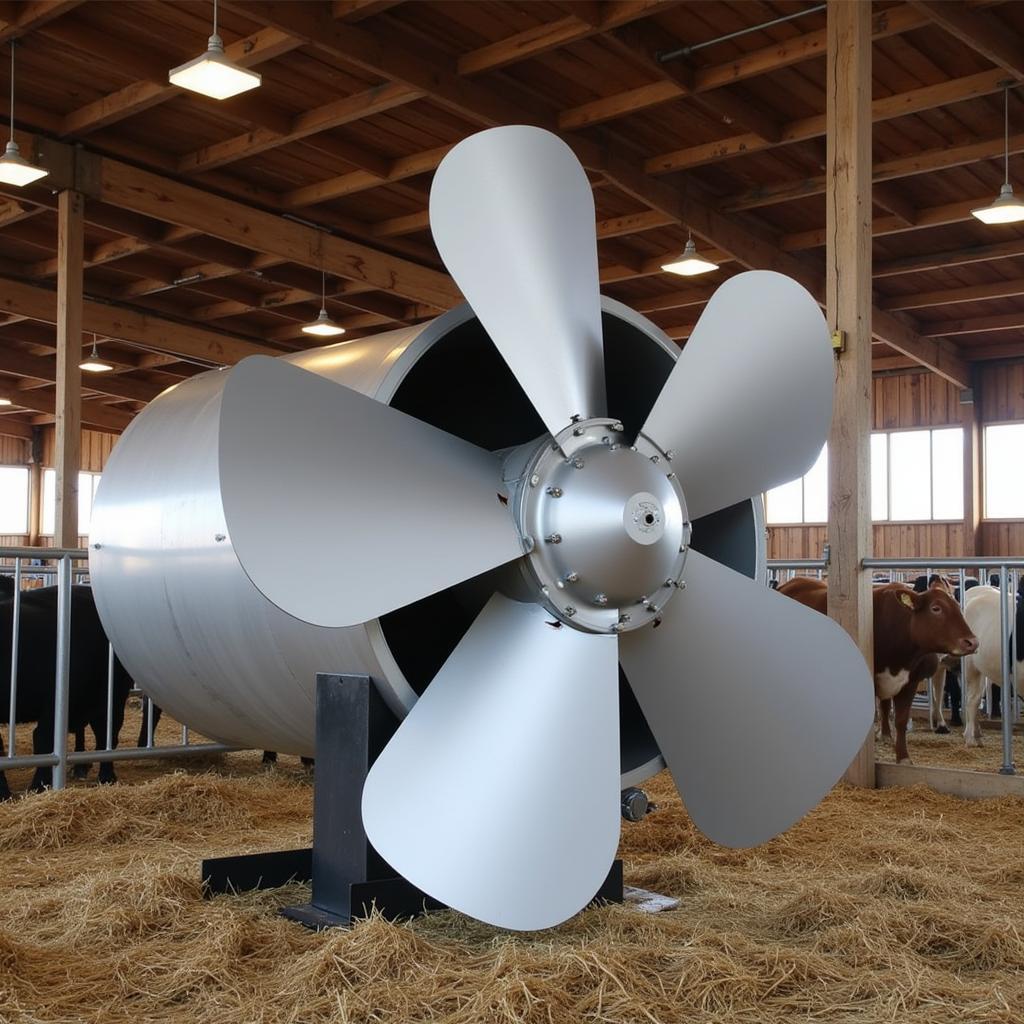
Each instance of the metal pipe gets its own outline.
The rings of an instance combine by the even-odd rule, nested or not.
[[[153,748],[154,744],[154,703],[151,697],[147,697],[147,748]]]
[[[866,568],[898,569],[911,568],[958,567],[959,559],[949,558],[864,558],[861,565]],[[1024,558],[1017,558],[983,557],[971,560],[972,567],[998,569],[1005,567],[1024,568]],[[769,565],[778,564],[769,561]]]
[[[110,751],[112,747],[113,713],[114,693],[114,662],[115,658],[112,644],[108,643],[107,695],[106,736],[105,750]]]
[[[60,561],[61,571],[58,577],[56,673],[55,701],[53,727],[54,755],[58,758],[53,771],[53,789],[58,790],[65,788],[68,762],[67,742],[68,726],[71,624],[71,558],[66,556]]]
[[[12,618],[11,664],[10,673],[9,720],[8,729],[8,757],[13,757],[16,747],[16,729],[18,644],[20,624],[21,590],[21,559],[15,559],[14,588]]]
[[[668,51],[660,51],[656,54],[656,58],[659,63],[664,63],[682,56],[688,56],[710,46],[749,34],[808,15],[826,10],[827,4],[822,3],[810,8],[805,9],[758,24],[735,31],[704,42]]]
[[[209,753],[235,752],[243,749],[217,743],[174,746],[149,748],[119,748],[104,754],[103,760],[150,760],[165,757],[178,757]],[[61,759],[53,753],[40,755],[25,755],[12,759],[10,763],[5,759],[3,763],[3,770],[57,766]],[[96,761],[96,751],[69,752],[66,758],[67,764],[90,763]]]
[[[1013,691],[1012,662],[1009,644],[1010,639],[1008,570],[1006,564],[999,566],[999,593],[1002,689],[1001,700],[1001,714],[1003,763],[999,770],[1000,775],[1015,775],[1015,767],[1013,759],[1013,704],[1015,699]]]

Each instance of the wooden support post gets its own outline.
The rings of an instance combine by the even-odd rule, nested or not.
[[[60,193],[58,207],[58,246],[56,392],[55,413],[56,420],[55,487],[55,547],[78,547],[78,479],[81,443],[81,373],[79,365],[82,359],[83,257],[83,195],[66,189]]]
[[[964,498],[963,555],[980,555],[980,540],[979,536],[982,500],[981,429],[978,403],[979,399],[978,390],[975,386],[973,403],[963,405],[963,476]]]
[[[872,527],[870,511],[870,443],[872,390],[871,341],[871,305],[872,158],[871,143],[871,4],[836,1],[828,7],[827,110],[827,259],[826,306],[830,330],[842,332],[846,349],[837,356],[834,416],[829,441],[829,540],[831,560],[828,572],[828,613],[850,633],[872,666],[872,600],[870,575],[860,564],[872,551]],[[847,780],[863,786],[874,787],[874,726],[847,773]]]

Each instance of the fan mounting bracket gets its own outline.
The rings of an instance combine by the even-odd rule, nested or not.
[[[558,434],[510,453],[505,466],[514,466],[511,502],[525,553],[519,565],[529,598],[543,604],[559,623],[590,633],[620,633],[654,623],[680,585],[691,531],[682,488],[672,468],[672,455],[641,434],[631,446],[625,438],[622,422],[606,418],[575,420]]]

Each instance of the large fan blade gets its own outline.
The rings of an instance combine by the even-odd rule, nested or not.
[[[873,684],[862,655],[847,634],[831,620],[690,549],[685,568],[686,588],[666,605],[662,625],[624,634],[619,644],[623,667],[694,823],[712,840],[733,848],[756,845],[786,829],[815,806],[847,768],[868,733],[874,714]]]
[[[295,617],[320,626],[343,626],[364,622],[522,556],[522,548],[501,489],[501,464],[496,456],[341,385],[277,359],[255,355],[231,369],[222,394],[219,447],[220,488],[227,528],[236,556],[257,588],[273,603]]]
[[[814,463],[826,439],[832,412],[833,358],[825,320],[814,298],[796,281],[775,272],[753,271],[732,277],[713,294],[645,423],[642,431],[664,449],[675,450],[673,466],[682,484],[691,520],[801,476]]]
[[[424,892],[475,918],[509,929],[528,930],[554,926],[578,911],[593,898],[610,869],[618,842],[620,773],[616,637],[589,635],[553,622],[541,606],[517,603],[499,594],[493,596],[371,768],[364,786],[362,813],[368,838],[387,862]]]
[[[430,194],[430,219],[433,236],[444,263],[552,434],[568,426],[572,416],[594,417],[605,413],[604,371],[594,203],[588,179],[569,147],[553,134],[530,126],[505,126],[484,131],[467,138],[451,150],[436,170]]]

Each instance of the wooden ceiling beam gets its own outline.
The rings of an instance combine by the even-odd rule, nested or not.
[[[82,422],[93,428],[115,433],[119,433],[125,429],[134,417],[130,412],[118,410],[95,400],[81,400],[81,414]],[[44,413],[54,414],[55,410],[55,397],[54,392],[19,388],[13,380],[10,384],[4,381],[0,383],[0,398],[7,398],[13,406]]]
[[[893,215],[874,218],[872,228],[873,237],[879,237],[932,227],[971,221],[971,209],[986,205],[991,201],[991,195],[932,207],[916,209],[914,222],[910,225],[901,217]],[[824,246],[826,242],[826,228],[821,228],[783,235],[780,240],[781,247],[787,251],[799,251]]]
[[[888,209],[879,199],[879,183],[1002,157],[1004,152],[1004,135],[953,147],[942,147],[874,164],[872,177],[875,185],[875,199],[878,204]],[[801,199],[825,192],[825,178],[820,176],[755,188],[723,200],[723,208],[732,212],[763,207]],[[1024,132],[1009,138],[1009,151],[1013,156],[1024,151]]]
[[[459,77],[454,59],[444,64],[439,56],[432,58],[402,44],[389,33],[372,31],[363,27],[335,20],[323,5],[308,0],[252,2],[248,0],[226,0],[225,5],[261,24],[278,29],[310,46],[371,73],[428,93],[434,101],[462,116],[490,126],[520,122],[523,114],[522,108],[507,96],[508,85],[498,93]]]
[[[83,304],[83,325],[85,330],[177,355],[197,358],[214,365],[230,365],[251,354],[279,355],[279,350],[226,334],[209,330],[193,324],[180,323],[147,313],[86,299]],[[6,278],[0,278],[0,310],[12,312],[45,323],[56,323],[56,296],[53,291]]]
[[[718,141],[678,149],[646,159],[644,170],[649,174],[664,174],[687,169],[822,136],[826,133],[826,116],[822,113],[783,124],[778,142],[770,142],[751,132]],[[1002,89],[1006,77],[1002,69],[995,69],[873,100],[872,121],[879,122],[994,93]]]
[[[1024,310],[1010,313],[985,316],[967,319],[947,320],[927,323],[922,325],[921,334],[926,337],[951,336],[1024,329]]]
[[[0,17],[0,43],[16,39],[69,12],[79,5],[84,0],[27,0]]]
[[[1024,277],[1015,279],[965,286],[958,288],[947,288],[882,299],[879,303],[880,308],[888,310],[912,310],[961,303],[1020,297],[1024,295]]]
[[[873,200],[875,204],[890,213],[907,226],[915,225],[917,215],[917,211],[910,199],[890,183],[876,183],[872,189]]]
[[[877,278],[904,274],[937,270],[973,263],[1024,256],[1024,239],[1012,239],[1007,241],[940,252],[915,254],[911,256],[875,262],[872,275]]]
[[[295,116],[283,132],[264,128],[210,145],[185,155],[178,160],[178,170],[184,174],[210,170],[266,151],[409,103],[421,97],[423,93],[402,84],[386,83],[328,103]],[[391,162],[387,161],[377,179],[386,174]]]
[[[328,233],[230,200],[210,195],[201,190],[106,158],[98,158],[97,199],[157,219],[164,219],[188,229],[200,231],[236,245],[261,248],[268,255],[326,272],[446,309],[460,301],[459,292],[447,276],[439,272]]]
[[[458,74],[467,76],[487,71],[500,69],[594,35],[607,32],[634,20],[658,13],[673,5],[657,0],[615,0],[600,4],[592,2],[574,3],[571,14],[554,21],[535,26],[469,52],[460,57],[457,66]]]
[[[951,0],[940,2],[933,0],[911,0],[912,6],[945,30],[955,38],[1016,78],[1024,78],[1024,40],[1004,24],[986,12],[971,8],[968,4]]]
[[[32,423],[19,417],[3,414],[0,418],[0,435],[28,440],[32,440],[34,436],[34,428]]]
[[[692,84],[689,90],[678,82],[663,80],[586,103],[563,111],[559,116],[559,127],[567,131],[598,124],[692,94],[698,94],[797,64],[824,55],[826,51],[826,30],[821,29],[761,48],[724,63],[694,70]],[[908,3],[876,13],[872,21],[873,38],[878,39],[909,31],[928,23],[928,16],[912,9]]]
[[[160,386],[111,373],[83,374],[82,389],[121,399],[147,403],[165,389]],[[56,380],[56,359],[35,356],[5,346],[0,349],[0,373],[12,374],[20,377],[33,378],[52,385]]]
[[[75,109],[63,118],[62,134],[79,137],[147,110],[174,97],[183,95],[183,90],[169,84],[164,76],[158,81],[137,81],[113,93]],[[232,60],[245,67],[252,67],[280,56],[300,46],[302,42],[275,29],[263,29],[225,47],[225,54]],[[219,106],[218,101],[210,100],[211,108]]]

